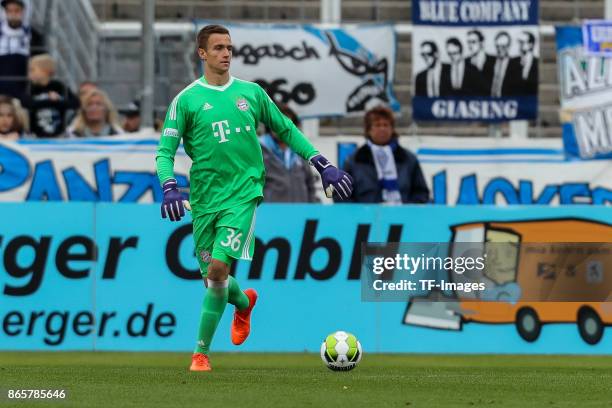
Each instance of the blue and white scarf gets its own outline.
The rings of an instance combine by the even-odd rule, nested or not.
[[[383,202],[389,204],[401,204],[402,202],[399,186],[396,164],[394,159],[393,152],[397,146],[397,141],[392,141],[386,145],[377,145],[368,140],[368,144],[373,156],[379,182],[379,184],[382,188],[382,194]]]

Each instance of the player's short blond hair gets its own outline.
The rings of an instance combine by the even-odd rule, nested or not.
[[[29,62],[31,66],[36,66],[45,71],[52,77],[55,73],[55,62],[52,56],[48,54],[42,54],[31,57]]]

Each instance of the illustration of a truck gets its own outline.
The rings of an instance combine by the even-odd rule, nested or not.
[[[520,336],[530,343],[539,337],[543,323],[577,323],[581,338],[588,344],[597,344],[602,338],[605,326],[612,324],[612,225],[583,219],[552,219],[509,222],[475,222],[452,226],[452,249],[464,243],[480,243],[483,253],[488,253],[487,266],[480,276],[464,276],[450,273],[448,278],[455,281],[463,279],[484,282],[495,289],[486,295],[475,293],[452,293],[430,292],[427,296],[410,299],[404,318],[405,324],[442,329],[461,330],[463,323],[474,322],[494,324],[505,323],[514,323]],[[503,245],[489,245],[495,243]]]

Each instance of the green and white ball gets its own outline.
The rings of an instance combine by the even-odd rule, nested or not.
[[[321,346],[321,357],[328,368],[334,371],[348,371],[353,369],[360,361],[362,357],[362,351],[361,344],[354,335],[343,331],[338,331],[327,336]]]

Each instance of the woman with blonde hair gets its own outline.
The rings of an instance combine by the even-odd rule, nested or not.
[[[23,114],[19,112],[17,105],[10,96],[0,95],[0,140],[7,141],[16,140],[24,136],[24,122]]]
[[[118,115],[115,108],[105,92],[99,89],[93,89],[82,97],[81,104],[81,108],[72,123],[68,129],[68,133],[70,137],[96,137],[117,135],[123,133],[118,120]]]

